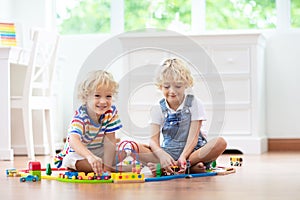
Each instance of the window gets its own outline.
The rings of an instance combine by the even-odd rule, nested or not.
[[[60,0],[56,2],[57,18],[57,23],[59,30],[60,34],[76,34],[99,33],[110,33],[110,0]]]
[[[290,12],[283,9],[276,9],[276,0],[176,0],[144,0],[140,1],[124,0],[56,0],[57,20],[57,24],[61,34],[110,33],[115,30],[114,27],[119,27],[118,31],[127,31],[148,28],[168,29],[183,33],[191,33],[193,30],[200,31],[211,30],[209,31],[222,30],[276,29],[276,23],[281,20],[276,18],[282,16],[276,12]],[[285,17],[291,13],[291,24],[285,27],[300,28],[300,0],[291,0],[291,8],[290,13],[285,13]],[[277,0],[282,4],[288,5],[289,0]],[[111,10],[124,11],[117,14]],[[286,19],[285,24],[290,22]],[[111,21],[113,18],[118,20]],[[197,28],[201,26],[201,29]],[[112,8],[119,7],[116,9]]]
[[[125,14],[124,19],[125,27],[125,31],[148,28],[168,29],[173,30],[187,32],[191,30],[191,0],[183,0],[179,1],[167,0],[155,0],[157,1],[149,0],[140,1],[124,0]]]
[[[264,29],[275,28],[276,18],[276,4],[275,0],[219,0],[217,4],[215,0],[206,0],[206,30],[217,30],[232,29],[230,30],[239,29]]]
[[[296,28],[300,28],[300,1],[298,0],[291,0],[291,27]]]

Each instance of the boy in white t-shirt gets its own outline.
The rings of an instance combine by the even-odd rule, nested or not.
[[[192,95],[185,94],[186,89],[193,86],[193,78],[185,63],[179,58],[165,60],[156,79],[156,86],[162,91],[164,98],[156,105],[151,108],[151,137],[149,145],[139,145],[139,155],[142,162],[146,163],[154,175],[156,170],[156,163],[160,163],[163,168],[169,172],[173,172],[172,166],[177,166],[180,168],[179,173],[185,173],[187,160],[189,160],[191,166],[190,173],[197,173],[204,172],[207,164],[217,159],[226,149],[226,142],[221,136],[208,141],[206,139],[206,133],[201,129],[202,122],[206,120],[205,111],[202,102]],[[163,134],[163,142],[160,146],[160,135]]]

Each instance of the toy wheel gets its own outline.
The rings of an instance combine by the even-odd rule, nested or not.
[[[33,177],[32,182],[36,182],[36,178],[34,178]]]
[[[26,179],[25,178],[21,178],[20,181],[22,182],[26,182]]]

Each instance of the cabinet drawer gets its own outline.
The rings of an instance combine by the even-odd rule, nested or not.
[[[250,80],[248,79],[227,79],[227,78],[223,80],[223,83],[225,95],[225,99],[226,103],[232,103],[247,102],[251,102],[250,95]]]
[[[213,48],[211,51],[211,57],[214,62],[219,73],[249,73],[250,69],[250,47],[225,47],[223,48]]]
[[[247,76],[239,77],[233,76],[227,77],[221,77],[224,90],[221,88],[217,88],[216,92],[220,94],[224,93],[225,97],[225,102],[239,103],[240,102],[251,102],[250,91],[251,91],[250,86],[251,85],[249,77]],[[215,88],[215,86],[209,87],[208,83],[209,84],[214,83],[212,82],[208,82],[204,79],[198,80],[200,79],[195,79],[195,83],[193,89],[193,93],[198,97],[205,103],[212,103],[211,89]]]
[[[142,49],[137,51],[129,53],[127,56],[129,55],[128,59],[129,57],[130,68],[140,67],[146,65],[154,65],[157,67],[167,58],[171,57],[170,56],[169,54],[163,51],[147,49]],[[154,68],[153,70],[155,70]]]

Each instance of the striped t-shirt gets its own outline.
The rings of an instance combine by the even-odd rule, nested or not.
[[[70,147],[69,142],[69,136],[72,134],[78,134],[81,138],[81,142],[86,145],[89,150],[93,150],[94,149],[103,147],[103,143],[104,135],[115,132],[115,131],[119,130],[122,126],[121,122],[119,118],[117,109],[113,104],[110,109],[100,117],[99,124],[94,123],[87,113],[87,109],[85,105],[82,105],[76,110],[72,120],[69,126],[67,140],[64,147],[62,154],[68,154],[68,152],[74,152],[74,150]]]

